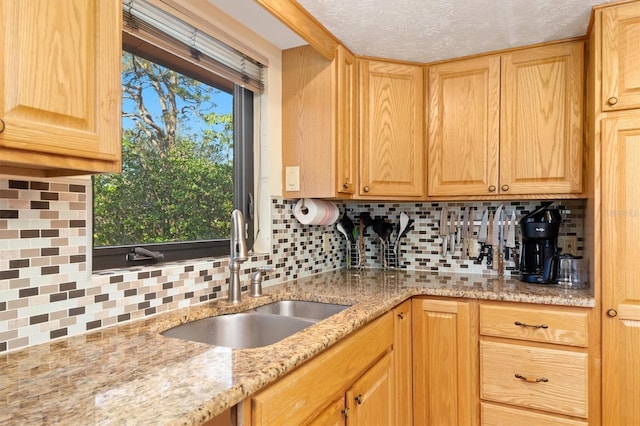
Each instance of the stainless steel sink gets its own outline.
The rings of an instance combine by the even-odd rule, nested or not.
[[[261,306],[254,309],[256,312],[274,314],[283,316],[301,318],[313,320],[321,320],[344,310],[350,306],[318,302],[284,300]]]
[[[174,327],[161,333],[165,336],[215,345],[239,349],[265,346],[275,343],[324,319],[345,309],[350,306],[316,302],[296,301],[287,300],[272,303],[258,307],[248,311],[234,314],[223,315],[197,320]]]
[[[273,344],[315,323],[316,322],[299,318],[257,313],[237,313],[206,318],[183,324],[162,332],[164,336],[233,348],[254,348]]]

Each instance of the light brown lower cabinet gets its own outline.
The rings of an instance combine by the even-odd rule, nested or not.
[[[407,300],[393,309],[394,321],[394,363],[395,395],[394,395],[396,419],[393,425],[400,426],[406,426],[413,425],[413,371],[412,350],[413,346],[412,337],[412,304],[411,300]]]
[[[481,419],[484,426],[523,424],[550,425],[582,425],[599,423],[597,390],[599,385],[597,354],[593,351],[595,340],[593,313],[591,309],[508,303],[482,302],[479,308],[480,320],[480,396],[482,400]]]
[[[458,425],[463,426],[480,424],[478,380],[478,335],[477,304],[474,300],[414,298],[412,309],[413,320],[414,408],[414,425]]]
[[[391,311],[296,369],[281,379],[245,400],[242,411],[242,425],[297,425],[302,424],[325,425],[384,425],[395,424],[395,393],[394,312]]]

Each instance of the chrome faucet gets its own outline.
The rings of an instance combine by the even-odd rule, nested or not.
[[[263,297],[262,290],[262,281],[264,276],[267,272],[271,272],[275,270],[275,267],[271,266],[261,266],[257,267],[257,271],[252,275],[251,281],[251,285],[249,293],[249,297]]]
[[[241,301],[241,286],[239,274],[241,264],[248,260],[249,256],[245,238],[245,223],[241,211],[236,209],[232,212],[231,219],[230,242],[230,259],[229,266],[230,274],[228,296],[228,302],[236,304]]]

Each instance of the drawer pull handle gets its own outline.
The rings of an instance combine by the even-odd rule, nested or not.
[[[534,383],[545,382],[545,383],[549,381],[549,379],[544,377],[540,378],[530,378],[519,374],[515,374],[515,378],[520,379],[529,383]]]
[[[523,323],[519,321],[515,321],[514,324],[517,326],[523,327],[538,328],[546,329],[549,327],[546,324],[534,325]]]

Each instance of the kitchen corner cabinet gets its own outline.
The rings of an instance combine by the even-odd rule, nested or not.
[[[444,63],[429,67],[429,110],[428,155],[429,161],[428,196],[433,197],[472,196],[543,196],[549,194],[581,194],[582,188],[583,42],[571,42],[518,50],[499,56],[490,56]]]
[[[393,312],[389,312],[301,366],[273,384],[244,401],[244,424],[253,426],[266,425],[330,424],[369,425],[373,418],[377,424],[395,424],[394,320]]]
[[[637,52],[640,48],[640,2],[632,2],[602,9],[602,111],[611,111],[640,108],[640,56]]]
[[[478,359],[477,304],[473,301],[443,300],[427,298],[414,298],[412,307],[414,344],[413,351],[414,373],[414,425],[479,425]]]
[[[334,60],[329,60],[310,46],[303,46],[283,51],[282,58],[283,73],[282,106],[282,131],[283,193],[286,198],[351,198],[356,191],[357,156],[356,119],[356,67],[353,55],[342,46],[338,46]]]
[[[597,403],[598,399],[597,349],[594,340],[594,317],[592,309],[519,304],[480,302],[480,353],[481,413],[482,425],[527,424],[584,426],[599,423]]]
[[[4,128],[0,135],[0,173],[20,174],[36,176],[53,176],[120,171],[121,160],[121,2],[117,0],[88,1],[84,0],[5,0],[0,3],[0,48],[3,52],[0,61],[0,129]]]
[[[374,60],[358,59],[359,79],[359,146],[360,150],[359,165],[359,198],[368,199],[416,199],[424,197],[425,178],[424,121],[424,67],[421,66]]]

